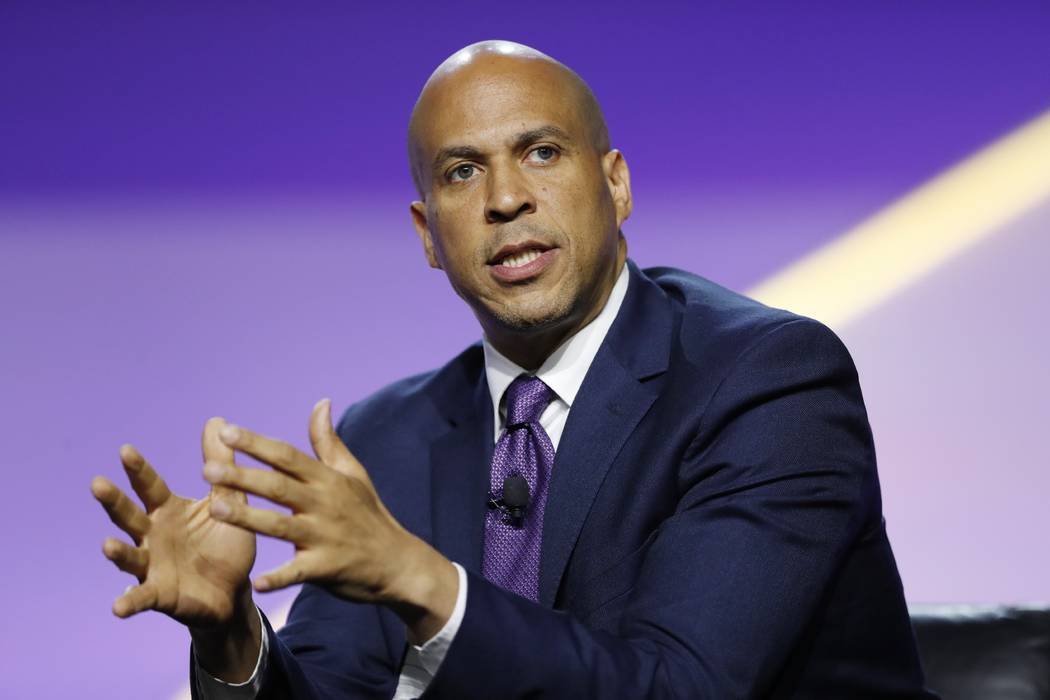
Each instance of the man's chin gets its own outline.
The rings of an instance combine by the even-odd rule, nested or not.
[[[525,308],[504,308],[490,312],[492,319],[503,332],[524,335],[547,332],[557,329],[569,322],[571,315],[571,310],[559,305],[551,305],[544,308],[529,307]]]

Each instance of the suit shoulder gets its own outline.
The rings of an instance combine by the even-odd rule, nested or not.
[[[837,348],[848,357],[848,353],[836,334],[820,321],[785,310],[769,306],[698,275],[674,268],[658,267],[644,270],[644,274],[661,288],[679,310],[681,318],[679,336],[681,349],[690,359],[710,366],[713,357],[722,358],[730,363],[747,353],[752,347],[766,341],[795,344],[804,338],[806,342]]]
[[[483,367],[483,353],[480,343],[475,343],[441,367],[400,379],[378,390],[348,407],[338,422],[337,432],[346,442],[352,435],[367,432],[373,434],[378,430],[406,425],[421,426],[436,417],[440,410],[431,397],[448,394],[451,390],[469,388]]]

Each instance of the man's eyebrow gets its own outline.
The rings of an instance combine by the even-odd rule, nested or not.
[[[439,150],[434,159],[434,167],[437,168],[443,163],[448,160],[459,158],[475,160],[481,159],[483,155],[479,149],[471,146],[464,146],[460,145],[447,147]]]
[[[552,139],[572,143],[573,139],[565,130],[553,125],[546,125],[523,132],[517,135],[514,139],[514,150],[521,150],[536,142],[548,139]]]

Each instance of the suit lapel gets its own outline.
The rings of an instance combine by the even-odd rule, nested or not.
[[[671,312],[668,300],[657,286],[641,274],[633,262],[629,261],[631,279],[628,291],[617,317],[590,367],[570,412],[556,455],[545,513],[539,580],[539,603],[552,608],[562,577],[588,513],[609,468],[657,396],[656,384],[644,381],[665,371],[670,347]]]
[[[452,407],[449,430],[431,445],[431,485],[434,546],[450,559],[459,563],[466,569],[476,573],[480,572],[484,533],[485,504],[488,487],[488,474],[493,446],[492,404],[483,371],[480,367],[472,386],[473,391],[459,391],[461,398],[459,402],[444,400],[443,405]]]
[[[627,439],[651,405],[656,395],[648,386],[643,385],[609,357],[600,362],[597,356],[572,408],[556,455],[544,520],[540,572],[540,603],[548,607],[553,607],[560,581],[580,531],[606,473]]]

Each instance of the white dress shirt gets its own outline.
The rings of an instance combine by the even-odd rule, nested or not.
[[[535,373],[554,392],[555,397],[541,415],[540,422],[556,451],[558,447],[571,407],[598,350],[617,315],[627,291],[629,276],[625,263],[604,306],[590,323],[565,341],[552,353]],[[460,626],[466,606],[467,580],[465,570],[454,562],[459,578],[459,587],[453,613],[442,629],[422,646],[408,645],[393,700],[412,700],[422,695],[439,668]],[[494,419],[494,441],[498,441],[504,427],[506,413],[504,393],[514,379],[528,372],[501,354],[484,338],[483,345],[486,376],[492,402]],[[198,691],[202,700],[254,700],[260,687],[268,653],[268,638],[264,632],[259,656],[252,677],[240,684],[230,684],[214,678],[197,666]]]

